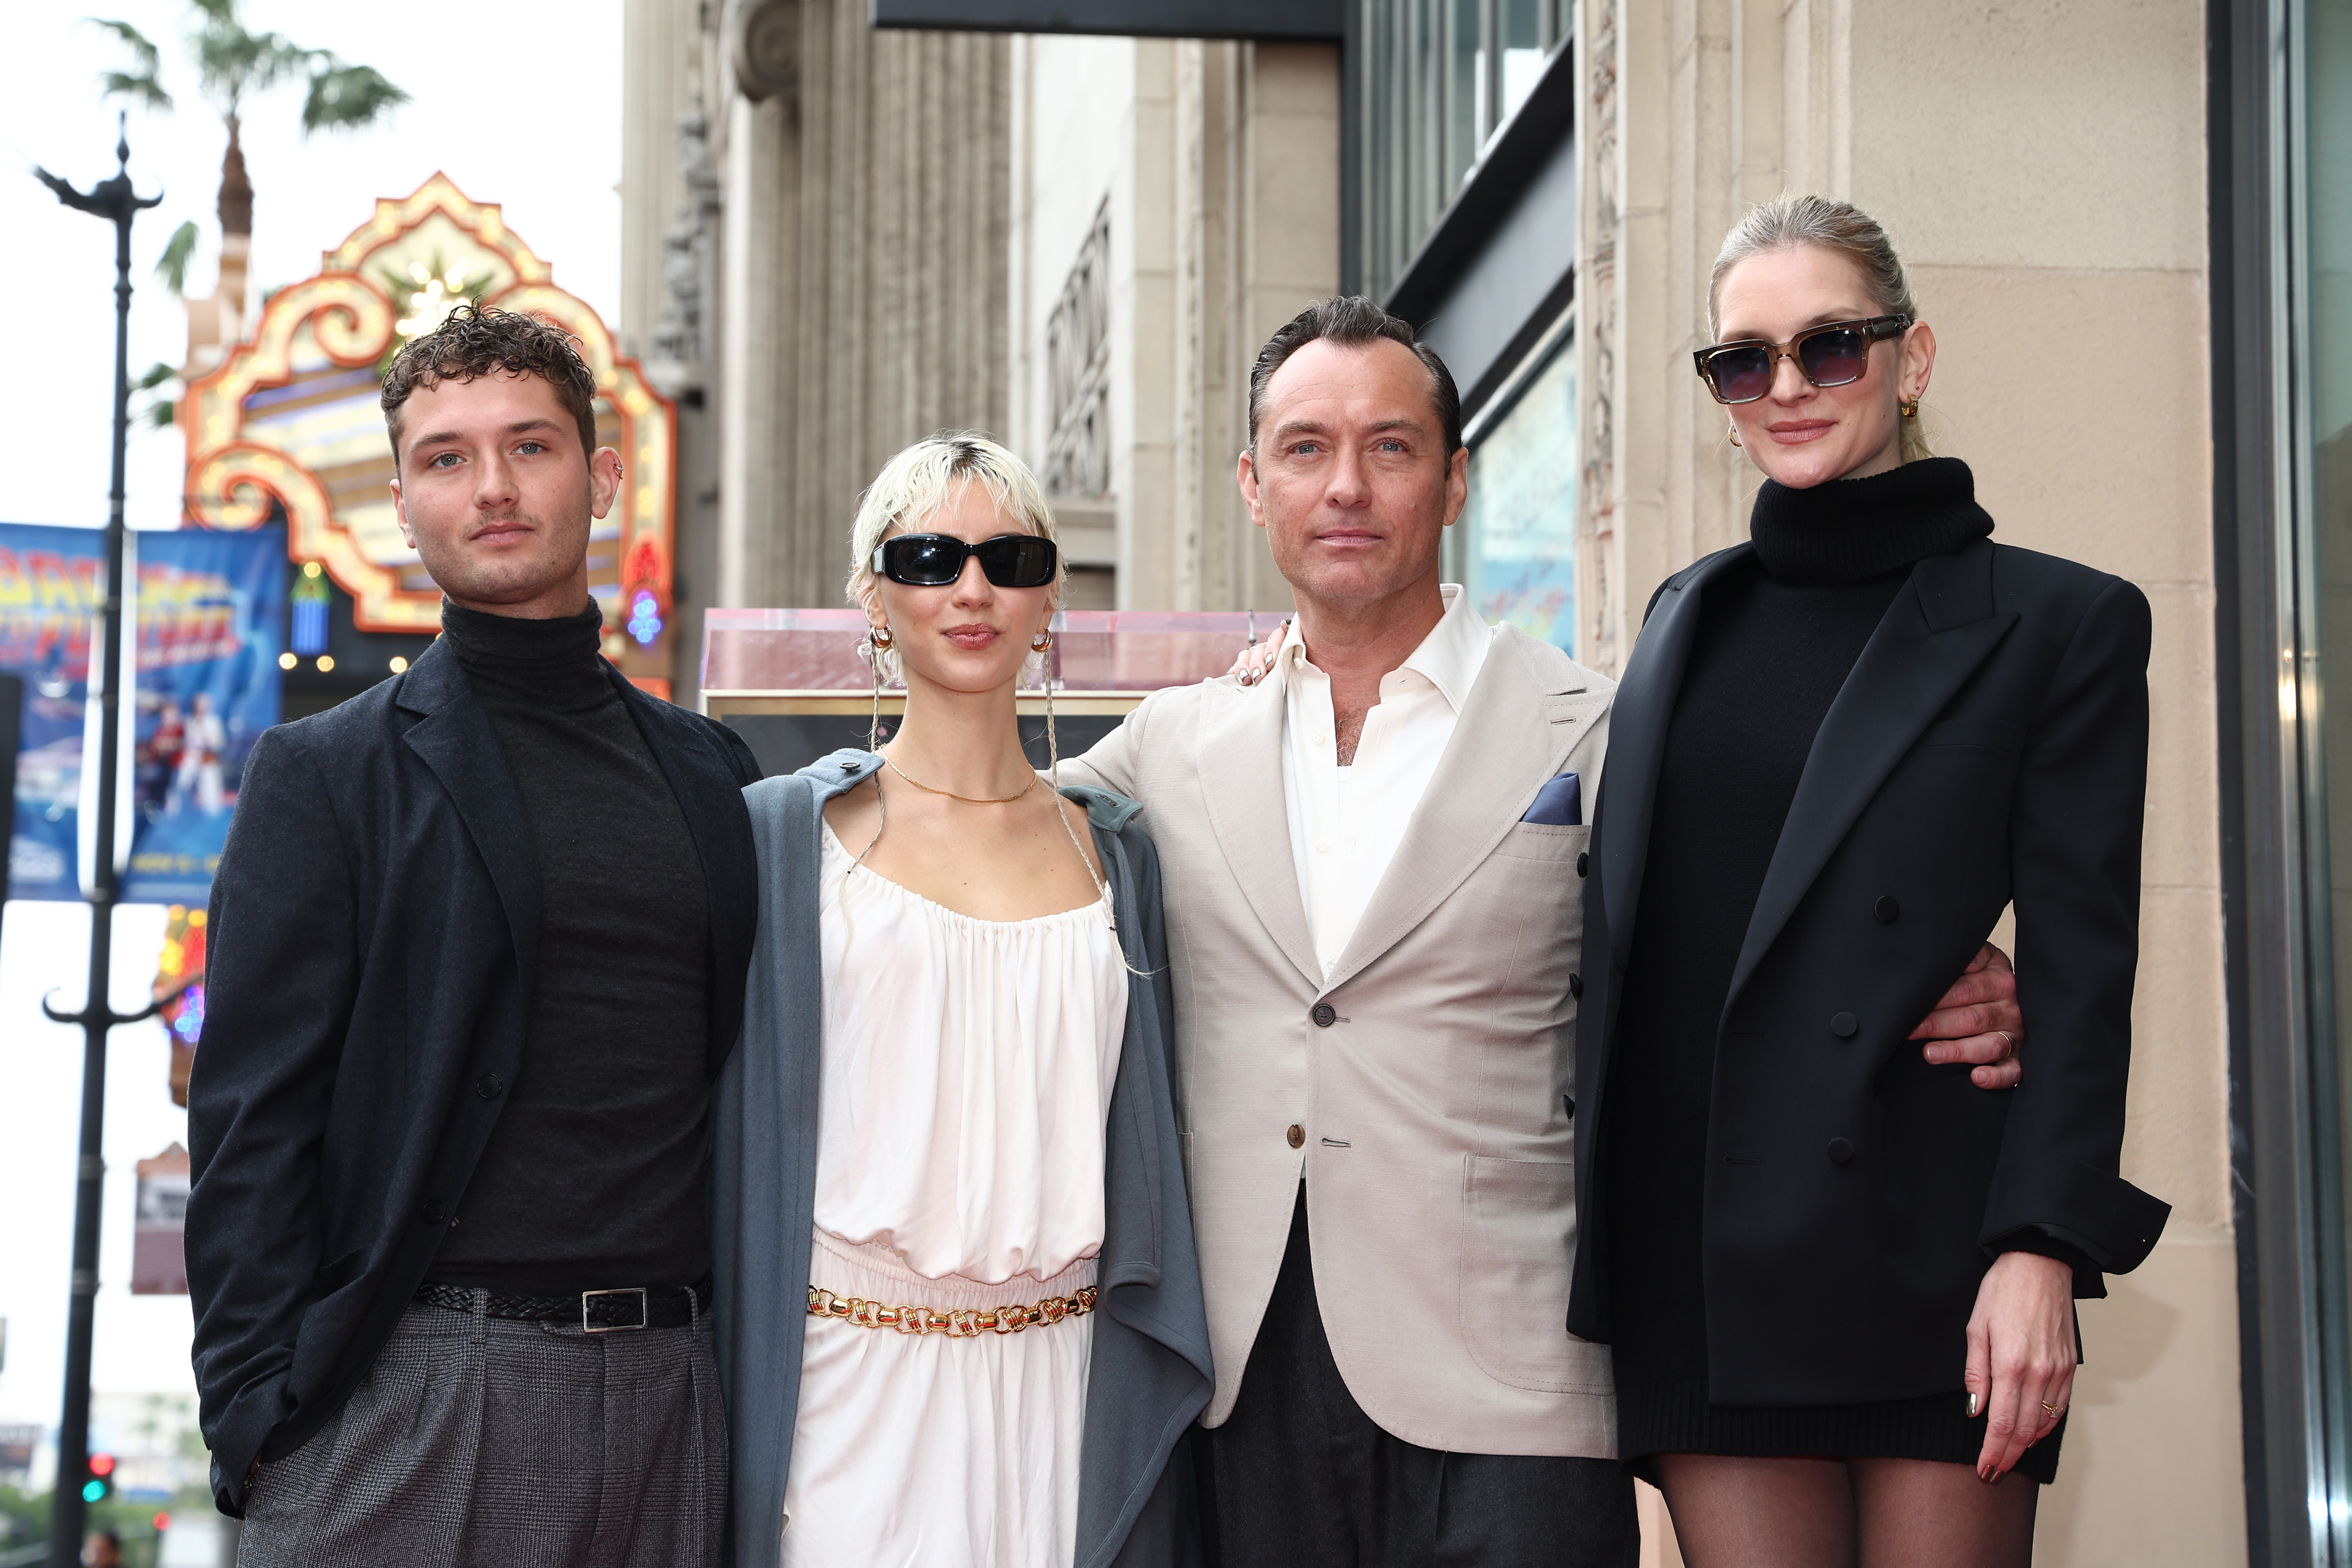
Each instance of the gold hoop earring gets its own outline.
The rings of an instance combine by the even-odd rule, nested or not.
[[[1727,437],[1730,445],[1736,447],[1740,447],[1742,444],[1739,439],[1735,426],[1727,428]]]
[[[1029,646],[1033,652],[1043,653],[1050,650],[1054,645],[1053,638],[1050,630],[1038,633]]]
[[[1918,416],[1919,399],[1915,396],[1902,401],[1900,406],[1901,417],[1907,419],[1916,419]]]
[[[895,637],[886,623],[884,626],[871,628],[869,632],[869,638],[873,647],[877,649],[887,650],[895,646]]]

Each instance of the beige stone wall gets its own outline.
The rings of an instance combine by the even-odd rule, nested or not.
[[[1013,423],[1015,447],[1034,462],[1043,456],[1052,420],[1045,394],[1045,321],[1096,212],[1108,203],[1110,223],[1112,495],[1108,511],[1119,608],[1287,610],[1290,597],[1234,489],[1234,462],[1246,437],[1243,413],[1249,365],[1265,337],[1309,301],[1336,291],[1338,272],[1338,57],[1328,47],[1042,37],[1015,41]]]
[[[2060,1480],[2042,1502],[2039,1563],[2222,1565],[2245,1560],[2234,1263],[2230,1223],[2217,798],[2204,212],[2203,7],[2193,0],[2077,0],[2066,5],[1923,6],[1915,0],[1586,0],[1588,174],[1584,279],[1587,459],[1583,655],[1606,668],[1620,665],[1652,588],[1675,567],[1741,538],[1757,474],[1724,439],[1725,419],[1686,368],[1704,334],[1706,275],[1721,237],[1747,205],[1793,187],[1853,199],[1890,228],[1941,346],[1925,426],[1937,451],[1969,459],[2004,542],[2081,559],[2136,581],[2154,605],[2153,715],[2136,1060],[2125,1174],[2175,1205],[2168,1234],[2148,1263],[2081,1311],[2087,1352]]]

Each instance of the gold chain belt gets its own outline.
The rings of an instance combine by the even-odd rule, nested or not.
[[[807,1311],[810,1316],[842,1320],[864,1329],[889,1328],[904,1334],[923,1335],[940,1332],[950,1337],[975,1338],[986,1332],[1010,1334],[1088,1314],[1096,1308],[1097,1287],[1088,1284],[1069,1296],[1046,1298],[1032,1304],[941,1311],[925,1307],[886,1304],[861,1299],[836,1296],[830,1290],[813,1286],[808,1290]]]

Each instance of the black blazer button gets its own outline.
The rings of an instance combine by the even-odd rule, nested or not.
[[[1832,1163],[1842,1165],[1848,1163],[1853,1156],[1853,1147],[1850,1141],[1841,1137],[1831,1140],[1827,1146],[1827,1156]]]
[[[1858,1030],[1858,1021],[1853,1014],[1847,1012],[1839,1012],[1830,1020],[1829,1026],[1833,1035],[1841,1038],[1851,1038]]]
[[[1577,856],[1576,866],[1577,875],[1580,878],[1588,877],[1589,870],[1589,852],[1580,852]]]
[[[502,1092],[504,1086],[502,1079],[497,1074],[486,1074],[476,1083],[475,1091],[478,1097],[486,1100],[495,1099]]]
[[[1571,972],[1568,980],[1568,989],[1572,998],[1580,999],[1584,989],[1584,985],[1580,974]]]
[[[1873,909],[1874,917],[1881,923],[1893,924],[1898,919],[1900,910],[1898,902],[1892,896],[1882,896],[1876,900]]]
[[[434,1199],[426,1202],[423,1206],[420,1216],[423,1224],[429,1226],[440,1226],[447,1216],[446,1209],[441,1200]]]
[[[1310,1016],[1312,1021],[1318,1027],[1328,1027],[1336,1021],[1337,1016],[1335,1008],[1328,1002],[1319,1002],[1311,1008]]]

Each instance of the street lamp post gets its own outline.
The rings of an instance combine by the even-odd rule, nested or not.
[[[116,1015],[109,1005],[111,917],[116,899],[115,819],[122,656],[120,626],[123,605],[124,513],[129,392],[127,330],[131,297],[131,231],[136,212],[157,205],[162,197],[137,198],[127,170],[127,132],[118,128],[118,173],[84,194],[42,168],[33,172],[67,205],[110,221],[116,228],[116,324],[110,505],[105,537],[104,595],[96,629],[103,684],[89,695],[100,710],[95,847],[90,892],[91,931],[86,999],[80,1012],[62,1014],[45,1000],[44,1011],[53,1021],[79,1024],[86,1035],[67,1360],[47,1568],[73,1568],[79,1562],[85,1519],[90,1373],[103,1168],[101,1142],[108,1030],[143,1018],[158,1010],[152,1005],[131,1015]]]

